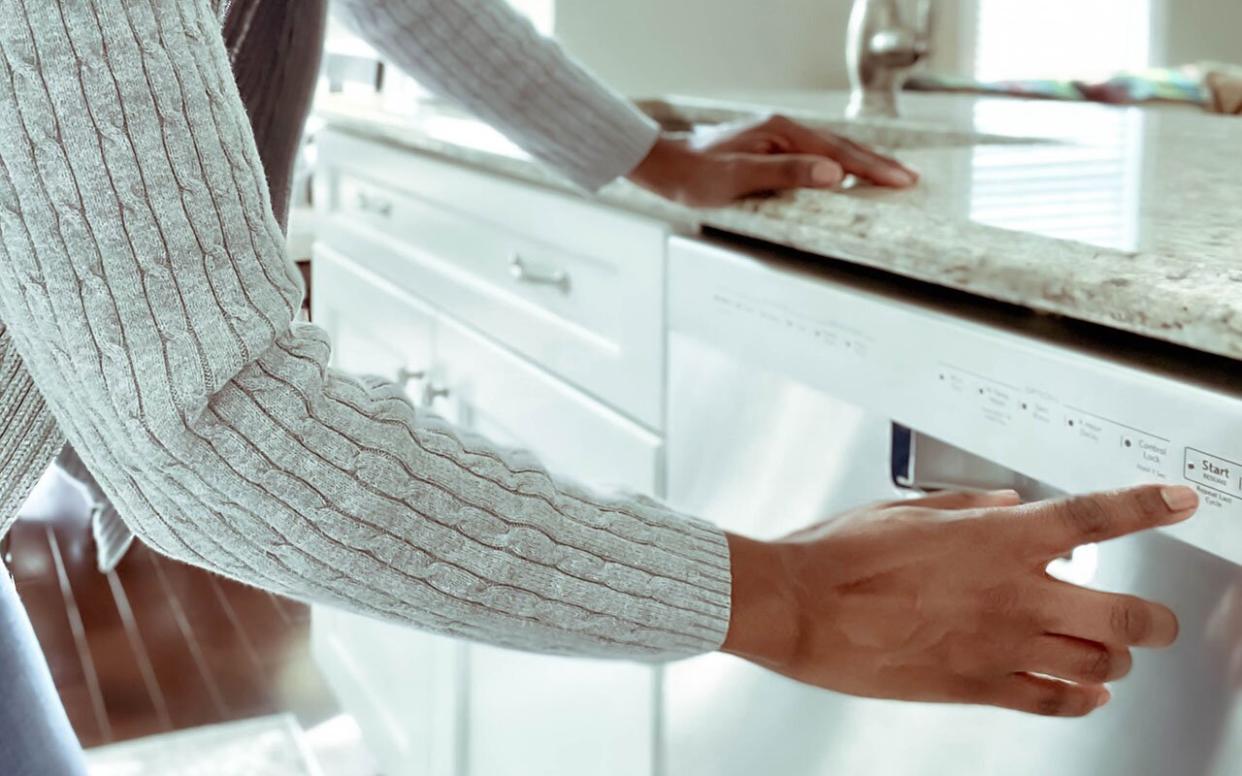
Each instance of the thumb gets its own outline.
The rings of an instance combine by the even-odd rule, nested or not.
[[[761,192],[799,188],[826,188],[839,185],[844,177],[843,168],[837,162],[821,156],[788,154],[766,155],[737,154],[733,159],[731,180],[734,190],[734,198]]]

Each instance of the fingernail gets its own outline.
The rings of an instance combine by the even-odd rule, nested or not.
[[[1000,498],[1020,499],[1020,495],[1016,490],[1010,489],[1002,489],[993,491],[989,494],[995,497]]]
[[[1098,709],[1109,703],[1112,698],[1111,692],[1106,688],[1102,688],[1097,698],[1096,707]]]
[[[1197,493],[1191,487],[1181,486],[1173,486],[1162,489],[1161,496],[1171,512],[1182,512],[1196,507],[1199,501]]]
[[[912,186],[918,182],[919,176],[917,172],[905,166],[901,166],[892,168],[889,178],[892,184],[900,186]]]
[[[841,177],[839,168],[835,163],[825,161],[815,163],[811,170],[811,179],[814,184],[823,186],[834,185],[840,181]]]

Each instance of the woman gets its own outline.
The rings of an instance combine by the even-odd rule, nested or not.
[[[221,9],[201,0],[0,0],[0,318],[8,325],[3,351],[15,384],[24,379],[14,348],[59,427],[137,534],[160,552],[271,590],[469,639],[550,653],[662,660],[722,649],[817,686],[871,696],[990,704],[1046,714],[1083,715],[1108,699],[1103,683],[1126,673],[1131,645],[1167,645],[1177,632],[1173,614],[1157,604],[1077,589],[1048,579],[1042,565],[1071,547],[1186,518],[1197,504],[1191,490],[1153,487],[1022,507],[1014,494],[950,494],[861,510],[850,518],[772,544],[747,540],[639,497],[602,495],[552,477],[527,453],[502,449],[412,407],[393,386],[355,380],[327,368],[329,344],[320,330],[294,321],[304,290],[288,259],[257,147],[220,33]],[[891,186],[914,183],[908,170],[851,144],[778,119],[702,152],[661,137],[652,122],[590,77],[498,0],[342,0],[336,7],[346,22],[424,84],[454,97],[585,189],[625,176],[667,197],[710,206],[762,189],[837,184],[846,170]],[[74,773],[82,767],[63,716],[50,710],[47,669],[31,666],[28,639],[9,650],[0,680],[42,708],[0,734],[16,773]],[[21,447],[27,466],[50,460],[56,444]]]

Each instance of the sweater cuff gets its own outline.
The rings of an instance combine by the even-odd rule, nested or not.
[[[648,156],[662,133],[657,123],[624,98],[607,93],[601,94],[594,108],[595,113],[610,116],[615,132],[609,137],[594,135],[588,138],[594,150],[581,158],[581,166],[568,166],[562,157],[545,160],[564,169],[574,183],[587,191],[594,193],[612,181],[630,174]]]

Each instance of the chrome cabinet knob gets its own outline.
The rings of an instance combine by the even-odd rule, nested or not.
[[[359,210],[377,215],[384,218],[391,216],[393,209],[393,203],[389,200],[383,198],[372,196],[365,192],[359,191],[356,195],[355,199]]]
[[[520,254],[513,254],[509,266],[511,275],[516,282],[534,285],[549,286],[558,289],[561,293],[568,294],[571,288],[571,281],[568,272],[563,270],[539,271],[532,268],[528,265]]]
[[[422,399],[422,403],[426,406],[430,406],[440,399],[446,399],[450,396],[451,392],[449,388],[443,386],[439,386],[429,382],[424,389]]]

